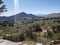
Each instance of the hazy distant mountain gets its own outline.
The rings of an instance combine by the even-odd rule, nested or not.
[[[4,21],[7,20],[11,20],[11,18],[4,16],[0,16],[0,20]]]
[[[51,14],[46,15],[43,17],[60,17],[60,13],[53,13]]]
[[[47,14],[37,14],[37,16],[45,16]]]

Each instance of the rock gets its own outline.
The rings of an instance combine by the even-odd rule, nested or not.
[[[0,39],[0,45],[28,45],[27,43],[24,43],[24,44],[21,42],[14,42],[6,40]],[[36,43],[36,45],[42,45],[42,43]],[[34,44],[30,44],[29,45],[33,45]]]
[[[0,45],[19,45],[23,43],[20,42],[16,42],[18,43],[6,40],[0,39]]]
[[[24,45],[28,45],[27,42],[26,44],[22,44]]]
[[[35,45],[42,45],[42,43],[38,43]]]

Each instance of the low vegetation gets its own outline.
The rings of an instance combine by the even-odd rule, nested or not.
[[[1,20],[0,23],[0,36],[4,39],[10,40],[16,42],[24,41],[28,42],[31,41],[36,42],[40,42],[45,44],[50,41],[55,40],[60,40],[60,22],[59,18],[55,18],[57,19],[54,18],[52,19],[41,19],[37,20],[39,19],[33,20],[17,20],[17,22],[16,23],[12,22],[11,23],[6,21],[2,22]],[[15,24],[16,24],[16,25],[15,26]]]

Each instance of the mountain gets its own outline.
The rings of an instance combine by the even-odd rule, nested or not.
[[[60,13],[54,13],[46,15],[41,16],[37,16],[33,14],[28,14],[24,12],[23,12],[16,14],[9,17],[4,16],[0,16],[0,20],[4,21],[5,20],[9,20],[7,21],[14,20],[15,20],[15,15],[17,20],[24,19],[38,19],[42,18],[46,17],[44,18],[51,17],[60,17]]]
[[[19,13],[9,17],[9,18],[14,19],[16,15],[16,19],[19,19],[17,20],[22,19],[29,19],[36,18],[38,17],[33,14],[28,14],[24,12],[20,12],[22,13]]]
[[[28,14],[24,12],[22,12],[17,14],[16,14],[9,17],[2,16],[1,15],[0,20],[14,20],[15,19],[15,15],[17,20],[24,19],[28,19],[37,18],[37,16],[33,14]]]

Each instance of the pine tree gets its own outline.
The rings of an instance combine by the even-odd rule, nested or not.
[[[0,14],[7,11],[6,5],[2,4],[5,3],[1,0],[0,1]]]

